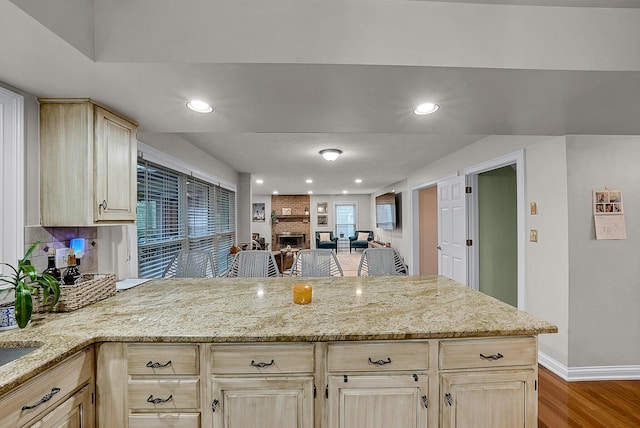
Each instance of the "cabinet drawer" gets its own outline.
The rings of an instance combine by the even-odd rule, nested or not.
[[[314,344],[288,344],[286,345],[223,345],[211,347],[211,366],[213,374],[255,374],[310,373],[314,371]]]
[[[130,409],[141,410],[157,410],[190,409],[199,408],[199,379],[166,379],[161,380],[153,379],[143,380],[133,380],[128,383],[128,405]],[[153,400],[157,400],[154,404]]]
[[[12,427],[21,426],[32,419],[55,407],[72,394],[83,386],[92,382],[93,370],[93,347],[76,354],[65,361],[37,376],[24,385],[9,393],[0,400],[1,415],[0,420],[0,427]],[[23,406],[36,406],[31,409],[23,409]]]
[[[440,341],[440,351],[439,349],[440,369],[446,369],[481,368],[526,365],[534,365],[537,361],[537,352],[536,337],[519,337],[517,338],[477,339]]]
[[[422,370],[428,369],[429,343],[424,342],[359,343],[333,343],[328,346],[328,372],[345,371],[361,371],[366,372],[377,371]]]
[[[166,414],[131,414],[128,419],[130,428],[162,428],[166,427],[177,428],[200,428],[200,415],[197,413],[168,413]]]
[[[197,375],[199,372],[199,347],[195,344],[167,344],[155,345],[140,344],[140,345],[127,345],[127,373],[131,375]]]

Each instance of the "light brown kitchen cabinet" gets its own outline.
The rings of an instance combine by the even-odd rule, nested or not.
[[[259,426],[265,428],[314,428],[313,396],[314,384],[314,344],[239,345],[214,345],[210,347],[211,374],[212,372],[211,387],[212,393],[210,401],[214,428]]]
[[[42,226],[88,226],[102,224],[133,223],[136,218],[136,189],[137,123],[116,112],[89,99],[61,99],[39,98],[40,106],[40,188],[41,222]]]
[[[60,427],[93,428],[95,424],[94,397],[94,379],[93,375],[94,359],[93,347],[89,347],[62,362],[0,398],[0,427],[37,427],[41,428]]]
[[[442,428],[467,427],[488,428],[537,427],[537,341],[533,336],[519,338],[471,339],[443,341],[440,343],[441,423]]]
[[[103,343],[98,346],[96,385],[98,396],[98,427],[152,427],[156,428],[169,427],[192,428],[201,427],[201,385],[200,346],[196,344],[139,344]]]
[[[328,427],[333,428],[381,428],[393,426],[412,428],[427,428],[429,402],[428,394],[429,386],[429,342],[422,342],[356,343],[332,343],[328,345],[327,369],[328,373]]]

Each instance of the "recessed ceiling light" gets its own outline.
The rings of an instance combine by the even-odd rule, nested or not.
[[[278,194],[278,192],[279,191],[275,190],[271,193],[274,194]]]
[[[427,115],[431,114],[435,112],[439,109],[439,105],[438,104],[430,103],[425,103],[418,105],[414,110],[414,114],[419,115]]]
[[[319,152],[325,160],[329,161],[333,161],[337,159],[342,153],[342,151],[338,149],[324,149]]]
[[[362,179],[355,179],[355,183],[362,183]]]
[[[314,183],[313,182],[313,180],[311,179],[307,179],[304,181],[308,184]]]
[[[261,179],[257,179],[255,182],[258,184],[262,184],[265,182]]]
[[[213,107],[209,104],[205,102],[198,100],[192,100],[188,102],[187,103],[187,107],[191,110],[200,113],[209,113],[213,111]]]
[[[310,190],[306,193],[310,194],[313,194],[313,191]]]
[[[347,190],[343,190],[342,192],[343,194],[347,194],[349,192]]]

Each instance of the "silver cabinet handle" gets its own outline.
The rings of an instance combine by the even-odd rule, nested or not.
[[[103,200],[101,204],[100,202],[98,205],[100,211],[106,211],[107,209],[107,201],[105,200]]]

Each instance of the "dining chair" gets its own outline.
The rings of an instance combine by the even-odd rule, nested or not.
[[[216,269],[211,252],[202,250],[180,250],[172,259],[168,266],[165,269],[162,276],[164,278],[210,278],[216,276]]]
[[[298,252],[290,271],[290,276],[309,277],[319,277],[344,276],[341,266],[333,250],[329,249],[305,249]]]
[[[408,269],[397,250],[393,248],[368,248],[363,250],[357,273],[358,276],[379,276],[404,275],[408,275]]]
[[[227,277],[275,277],[280,276],[280,272],[277,266],[272,252],[260,250],[247,250],[245,251],[239,251],[235,256],[227,272]]]

